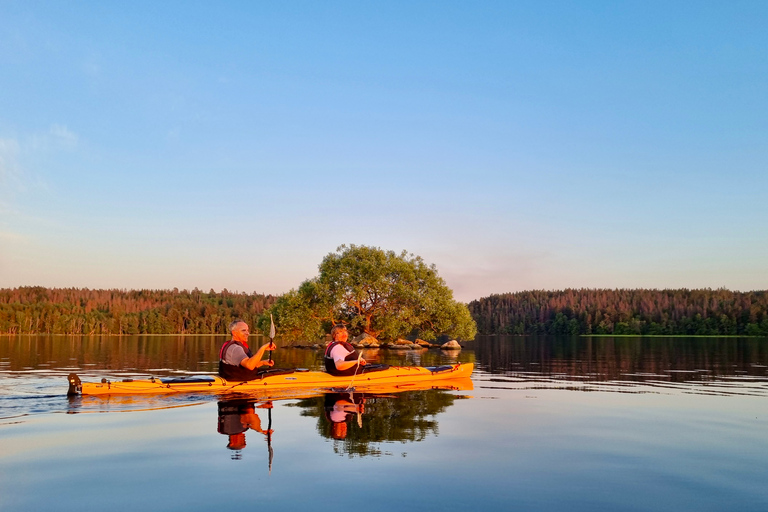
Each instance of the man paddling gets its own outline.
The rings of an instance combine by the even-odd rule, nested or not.
[[[219,369],[219,375],[229,381],[248,381],[259,377],[259,367],[275,365],[273,360],[263,361],[262,358],[266,350],[272,351],[278,349],[272,341],[261,346],[254,356],[248,345],[249,329],[248,324],[241,320],[234,320],[229,327],[232,338],[223,345],[220,352]]]

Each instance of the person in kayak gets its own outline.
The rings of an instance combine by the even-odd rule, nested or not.
[[[348,336],[348,332],[345,325],[335,325],[331,330],[331,341],[326,348],[324,359],[324,364],[326,372],[336,376],[353,376],[359,373],[362,373],[386,369],[389,365],[377,364],[373,365],[369,364],[353,346],[347,342]]]
[[[239,320],[234,320],[229,327],[232,338],[223,345],[220,351],[219,370],[219,375],[223,378],[230,381],[245,381],[260,377],[258,368],[265,366],[273,366],[275,362],[271,360],[266,361],[262,360],[265,350],[277,350],[276,345],[272,342],[262,345],[254,355],[248,346],[249,328],[246,322]]]

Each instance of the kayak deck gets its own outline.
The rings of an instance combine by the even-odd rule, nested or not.
[[[261,378],[242,382],[226,380],[218,376],[198,375],[179,377],[140,379],[126,379],[119,381],[109,381],[105,379],[97,383],[81,382],[77,374],[70,374],[68,395],[94,396],[99,395],[137,395],[194,392],[208,392],[219,393],[282,389],[307,388],[327,389],[332,388],[351,388],[361,389],[383,386],[404,386],[457,379],[469,379],[474,367],[473,363],[458,364],[433,367],[403,367],[393,366],[384,370],[341,377],[318,371],[276,370],[266,372]]]

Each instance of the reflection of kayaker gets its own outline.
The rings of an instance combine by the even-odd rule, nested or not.
[[[269,437],[273,432],[271,429],[263,430],[261,424],[261,419],[254,409],[259,408],[263,408],[272,409],[272,404],[270,401],[257,405],[247,400],[228,400],[218,402],[218,426],[217,431],[222,434],[229,436],[229,441],[226,448],[239,451],[246,447],[245,432],[249,429],[259,432]],[[239,454],[235,454],[232,458],[239,459]]]
[[[331,437],[335,439],[345,439],[347,435],[347,420],[356,414],[359,427],[362,426],[362,415],[364,411],[364,407],[365,399],[363,395],[356,396],[351,393],[327,393],[325,396],[325,402],[324,406],[326,418],[331,422]]]
[[[267,350],[272,351],[278,347],[271,341],[261,346],[254,355],[248,346],[249,330],[248,324],[241,320],[234,320],[229,327],[232,338],[223,345],[220,351],[219,368],[219,376],[230,381],[246,381],[255,379],[260,377],[262,372],[258,368],[265,366],[273,366],[275,362],[270,359],[266,361],[262,360],[264,354]]]
[[[348,336],[348,331],[344,325],[336,325],[331,330],[331,341],[326,348],[324,359],[325,370],[330,374],[336,376],[353,376],[358,374],[384,370],[390,367],[384,364],[369,364],[353,346],[347,342]]]

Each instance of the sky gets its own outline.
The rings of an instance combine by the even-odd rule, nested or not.
[[[434,265],[457,299],[466,302],[493,294],[535,289],[596,288],[726,288],[743,291],[768,289],[768,1],[595,1],[179,2],[134,1],[130,2],[4,0],[0,2],[0,287],[36,286],[89,288],[221,290],[281,294],[316,276],[321,259],[345,243],[413,253]]]

